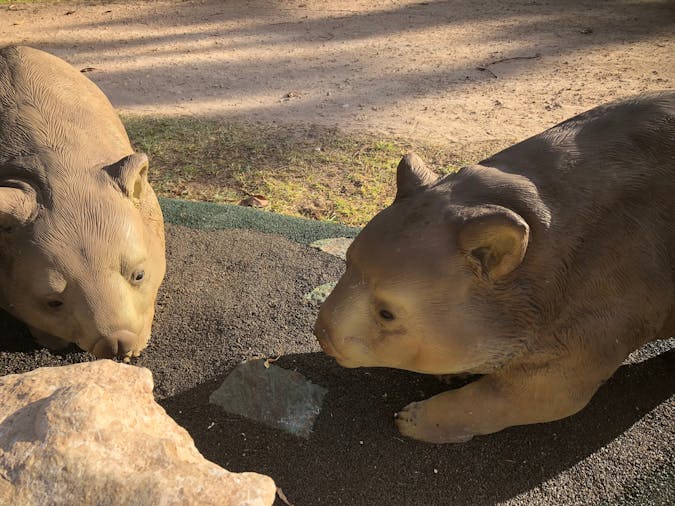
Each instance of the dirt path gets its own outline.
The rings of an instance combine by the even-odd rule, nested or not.
[[[105,91],[120,110],[151,114],[217,115],[270,122],[315,124],[444,143],[471,143],[494,139],[519,140],[570,116],[605,101],[643,91],[672,88],[675,81],[675,4],[670,1],[582,1],[560,0],[491,2],[486,0],[431,1],[345,0],[334,2],[311,0],[282,1],[232,0],[225,2],[209,0],[201,2],[94,2],[0,5],[0,44],[23,43],[49,50],[81,68],[94,68],[87,74]]]

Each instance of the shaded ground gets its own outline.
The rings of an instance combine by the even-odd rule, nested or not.
[[[160,293],[152,343],[135,363],[153,370],[157,398],[173,418],[189,431],[203,455],[232,471],[255,471],[271,475],[296,506],[323,504],[369,505],[524,504],[667,504],[675,498],[675,380],[672,373],[675,362],[675,345],[665,341],[635,357],[634,363],[622,367],[579,415],[556,423],[514,428],[460,445],[428,445],[401,438],[394,428],[392,414],[409,402],[424,398],[447,388],[432,377],[383,369],[344,370],[323,354],[310,331],[317,311],[302,296],[319,284],[337,279],[344,267],[343,261],[302,244],[328,231],[315,229],[315,222],[276,223],[276,231],[295,238],[299,243],[278,235],[245,230],[198,230],[175,225],[167,226],[168,274]],[[282,354],[276,365],[298,371],[329,390],[311,436],[308,441],[229,414],[208,403],[208,397],[240,360]],[[60,355],[33,348],[24,328],[5,315],[0,318],[0,374],[27,371],[39,366],[59,365],[93,358],[78,351]],[[163,202],[168,219],[208,228],[252,223],[252,216],[266,214],[234,207],[218,215],[214,206]],[[230,219],[240,211],[247,216]]]
[[[212,115],[264,122],[314,124],[415,139],[432,139],[448,144],[521,139],[602,102],[643,91],[672,88],[675,77],[675,4],[669,0],[544,0],[530,1],[450,0],[343,0],[334,3],[323,0],[209,0],[201,1],[87,2],[60,2],[55,5],[17,4],[10,10],[0,4],[0,44],[19,43],[33,45],[59,55],[79,68],[89,69],[88,76],[102,88],[121,111],[149,114]]]

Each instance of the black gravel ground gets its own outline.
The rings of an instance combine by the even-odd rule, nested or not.
[[[337,279],[344,268],[343,261],[281,236],[245,230],[199,230],[173,225],[167,225],[168,274],[159,296],[153,338],[149,347],[135,363],[153,370],[157,399],[180,425],[186,428],[205,457],[232,471],[256,471],[272,476],[292,503],[298,506],[323,504],[370,505],[594,504],[675,504],[675,347],[671,341],[659,342],[635,356],[632,364],[624,365],[580,414],[555,423],[513,428],[459,445],[428,445],[401,438],[393,425],[393,413],[411,401],[422,399],[448,388],[432,377],[385,369],[343,369],[322,353],[311,332],[317,309],[302,298],[317,285]],[[329,390],[311,436],[308,441],[227,413],[208,403],[208,397],[237,363],[250,358],[282,354],[276,365],[298,371]],[[23,325],[0,313],[0,374],[25,372],[41,366],[54,366],[93,359],[90,355],[73,350],[59,355],[33,346]]]

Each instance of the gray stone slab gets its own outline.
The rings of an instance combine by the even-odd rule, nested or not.
[[[313,242],[309,245],[320,250],[338,257],[344,260],[346,259],[346,252],[353,241],[353,238],[343,237],[336,237],[332,238],[322,239]]]
[[[320,411],[323,398],[327,390],[321,386],[313,384],[298,372],[287,370],[272,364],[265,368],[265,361],[261,359],[244,362],[237,366],[228,376],[220,387],[210,395],[209,401],[224,408],[227,412],[245,417],[304,438],[309,438],[314,422]]]
[[[335,287],[338,282],[330,282],[318,286],[304,296],[305,300],[306,300],[314,304],[319,305],[325,301],[325,300]]]

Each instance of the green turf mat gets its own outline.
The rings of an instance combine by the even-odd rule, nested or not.
[[[343,225],[281,215],[248,207],[201,202],[194,202],[171,199],[159,198],[160,203],[166,222],[201,229],[213,230],[217,229],[234,228],[256,230],[262,232],[280,235],[299,243],[308,244],[320,239],[336,237],[355,237],[361,229]]]

